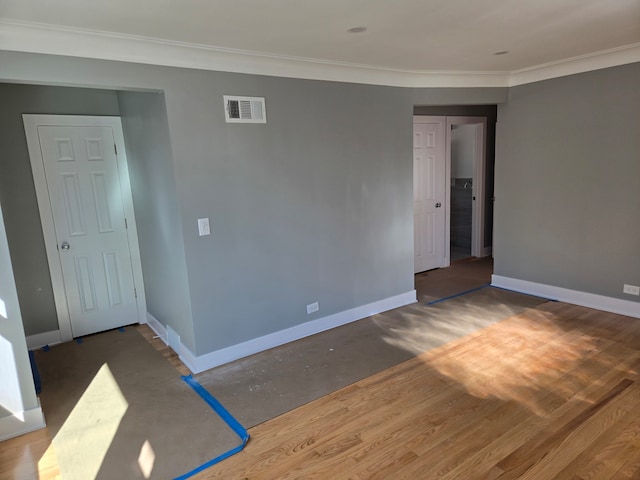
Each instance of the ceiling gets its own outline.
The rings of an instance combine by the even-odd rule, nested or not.
[[[484,79],[485,83],[504,83],[515,74],[588,60],[593,70],[595,57],[609,58],[604,66],[640,60],[640,0],[241,0],[111,0],[100,2],[81,0],[0,0],[0,49],[28,51],[225,70],[247,71],[247,64],[272,75],[266,64],[285,66],[283,76],[315,77],[310,73],[295,74],[294,65],[317,71],[334,68],[336,76],[347,75],[350,69],[375,78],[383,72],[389,81],[371,81],[392,84],[404,76],[406,85],[417,85],[434,75]],[[243,58],[244,67],[231,67],[233,55]],[[366,31],[359,33],[348,32],[352,27],[366,27]]]

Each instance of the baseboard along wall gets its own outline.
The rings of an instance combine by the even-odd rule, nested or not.
[[[543,284],[497,275],[492,275],[492,286],[503,288],[527,294],[564,302],[586,307],[637,318],[640,318],[640,303],[584,292]]]
[[[170,331],[151,315],[147,314],[148,324],[178,355],[180,359],[193,373],[197,373],[294,341],[389,310],[417,302],[416,291],[413,290],[405,293],[331,315],[282,330],[225,348],[199,356],[195,355],[179,341],[179,336],[174,332]]]
[[[0,418],[0,442],[5,440],[25,434],[45,427],[45,420],[42,410],[38,405],[38,407],[25,411],[3,417]]]
[[[50,346],[55,345],[61,343],[61,335],[59,330],[56,330],[28,336],[27,335],[26,340],[27,346],[29,350],[34,350],[48,345]]]

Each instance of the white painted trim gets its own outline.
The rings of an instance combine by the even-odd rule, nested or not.
[[[136,63],[294,78],[404,87],[432,88],[437,87],[508,87],[563,76],[632,63],[640,61],[640,42],[629,45],[514,71],[423,71],[394,69],[368,65],[333,62],[315,59],[284,56],[173,41],[162,39],[30,22],[2,19],[0,23],[0,50],[15,51],[129,62]]]
[[[117,117],[69,115],[46,115],[24,114],[23,119],[38,205],[45,242],[45,247],[52,283],[61,341],[70,341],[73,337],[71,323],[65,291],[62,271],[56,238],[53,213],[49,198],[49,194],[37,127],[43,125],[83,126],[89,125],[111,127],[118,152],[117,157],[118,169],[125,212],[128,223],[127,233],[135,287],[137,294],[137,312],[138,322],[142,323],[146,322],[146,302],[134,210],[121,119]]]
[[[510,77],[509,86],[515,86],[544,80],[602,69],[638,62],[640,62],[640,43],[637,43],[603,51],[595,52],[584,55],[514,71],[510,73]]]
[[[472,255],[481,256],[484,244],[485,218],[485,189],[486,167],[486,149],[487,121],[486,117],[482,117],[480,124],[476,124],[476,149],[474,157],[474,174],[472,195],[476,198],[473,201],[473,224],[472,240],[473,244]]]
[[[166,345],[168,345],[168,334],[167,330],[161,322],[154,317],[148,311],[146,315],[147,319],[147,324]]]
[[[61,262],[58,254],[53,213],[49,198],[45,172],[37,129],[39,120],[34,116],[23,116],[27,143],[37,200],[45,243],[45,247],[51,279],[61,341],[68,341],[73,338],[69,313],[64,287]]]
[[[52,346],[61,343],[61,335],[59,330],[56,330],[33,335],[31,335],[26,337],[27,346],[29,350],[34,350],[43,347],[47,345]]]
[[[251,355],[331,329],[343,325],[380,313],[417,302],[416,291],[413,290],[402,294],[331,315],[302,324],[209,353],[200,356],[196,356],[182,344],[175,347],[171,345],[183,363],[195,374],[230,362]]]
[[[127,235],[136,295],[137,311],[138,322],[144,324],[147,319],[147,315],[146,296],[145,292],[138,233],[132,194],[126,150],[121,118],[119,117],[83,117],[94,122],[95,120],[104,121],[111,125],[116,145],[117,155],[118,169],[126,219],[127,219]],[[68,121],[73,122],[75,116],[68,116]]]
[[[482,251],[482,256],[484,257],[491,256],[492,254],[492,247],[490,246],[488,247],[484,247]]]
[[[444,183],[445,199],[444,203],[445,215],[445,220],[444,235],[445,233],[444,262],[443,267],[449,267],[451,264],[451,170],[451,147],[452,139],[451,126],[448,116],[443,116],[445,133],[444,138],[445,172]]]
[[[503,288],[523,293],[582,306],[633,317],[640,318],[640,302],[636,302],[625,300],[584,292],[543,284],[496,275],[492,275],[492,286]]]
[[[44,416],[41,407],[39,406],[35,408],[15,414],[0,418],[0,442],[18,436],[46,427]]]

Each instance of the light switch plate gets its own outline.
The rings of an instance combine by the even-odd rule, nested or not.
[[[202,218],[198,219],[198,227],[199,235],[201,236],[210,235],[210,229],[209,218]]]

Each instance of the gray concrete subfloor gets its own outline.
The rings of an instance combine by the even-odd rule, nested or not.
[[[215,412],[182,381],[174,368],[131,326],[123,331],[114,330],[84,337],[81,343],[74,341],[56,345],[47,350],[37,350],[35,355],[42,381],[42,391],[39,396],[63,479],[122,479],[175,478],[238,445],[238,437]],[[143,463],[149,468],[149,455],[142,454],[149,445],[153,454],[151,477],[140,469]]]
[[[466,259],[471,257],[471,247],[466,248],[452,245],[450,248],[450,257],[452,262],[459,260]]]
[[[492,267],[490,259],[461,263],[448,268],[416,275],[419,302],[370,317],[275,348],[199,374],[195,378],[218,399],[247,428],[263,422],[283,413],[406,360],[414,356],[542,303],[543,299],[487,287],[465,295],[432,305],[425,305],[429,299],[441,298],[485,285],[489,282]]]
[[[418,301],[425,303],[479,287],[490,283],[493,270],[493,261],[491,257],[486,257],[478,259],[472,257],[468,259],[453,262],[450,267],[426,271],[415,275],[415,285]]]

